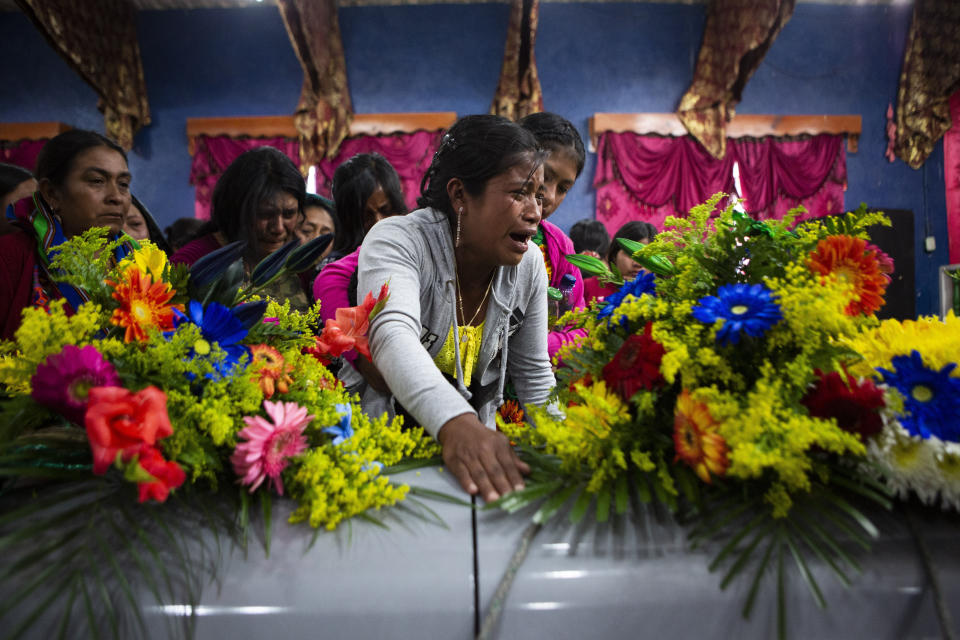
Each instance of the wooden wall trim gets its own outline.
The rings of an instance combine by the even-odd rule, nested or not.
[[[750,137],[815,135],[824,133],[847,136],[847,147],[850,152],[856,152],[858,140],[862,127],[861,115],[736,115],[727,126],[727,136],[731,138]],[[591,150],[595,150],[599,135],[604,132],[629,132],[670,136],[684,136],[688,133],[675,113],[597,113],[589,119]]]
[[[45,122],[24,122],[0,123],[0,140],[8,141],[29,140],[40,140],[53,138],[58,134],[73,128],[64,123],[55,121],[47,121]]]
[[[298,137],[292,116],[253,116],[241,117],[188,118],[186,127],[190,154],[194,154],[194,140],[197,135],[215,136],[220,135],[235,137],[283,137],[294,138]],[[455,112],[412,112],[401,113],[354,114],[350,129],[350,136],[390,134],[400,132],[412,132],[420,130],[433,131],[447,129],[455,122],[457,117]]]

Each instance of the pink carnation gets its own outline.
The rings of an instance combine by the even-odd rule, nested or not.
[[[239,438],[247,440],[238,444],[231,458],[232,464],[241,484],[250,486],[249,492],[254,492],[262,483],[268,477],[279,495],[283,495],[283,487],[281,473],[286,467],[290,458],[297,456],[307,448],[307,440],[303,433],[306,426],[315,416],[308,414],[306,409],[292,402],[278,402],[264,401],[264,407],[272,422],[258,416],[243,418],[247,427],[240,432]]]

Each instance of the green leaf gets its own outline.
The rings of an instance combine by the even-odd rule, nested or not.
[[[407,494],[435,500],[468,508],[474,508],[472,503],[456,496],[447,493],[416,486],[410,486]]]
[[[272,501],[269,492],[261,492],[261,503],[264,521],[264,542],[265,556],[269,559],[272,529]]]
[[[821,541],[829,547],[833,554],[841,559],[857,573],[862,573],[861,565],[851,556],[839,546],[833,537],[814,519],[809,519],[807,524]]]
[[[791,519],[791,526],[794,532],[805,544],[814,553],[833,570],[836,576],[845,587],[849,588],[852,584],[846,574],[829,554],[822,549],[811,536],[807,534],[795,520]]]
[[[784,553],[782,543],[778,548],[777,585],[777,608],[778,640],[786,640],[787,629],[786,610],[785,582],[784,561]]]
[[[483,508],[488,509],[499,508],[511,513],[521,509],[535,501],[551,493],[559,488],[564,482],[560,479],[556,479],[542,484],[528,484],[525,489],[512,492],[488,504]]]
[[[623,249],[631,256],[636,253],[646,248],[646,244],[626,238],[621,238],[616,239]]]
[[[132,559],[144,581],[155,599],[158,603],[163,602],[157,583],[152,572],[148,570],[139,549],[130,537],[127,532],[122,530],[111,518],[107,518],[108,522],[116,534],[120,544],[124,546]]]
[[[810,571],[808,566],[800,551],[794,542],[792,534],[788,531],[785,531],[785,541],[808,587],[816,600],[818,605],[821,609],[825,609],[827,605],[824,597],[815,578]]]
[[[61,640],[65,639],[67,632],[70,627],[69,623],[73,607],[77,594],[77,583],[71,580],[70,587],[70,593],[64,609],[57,634],[57,638]],[[12,637],[17,637],[13,633]],[[75,577],[74,573],[71,577]]]
[[[759,588],[774,548],[777,545],[778,539],[775,534],[771,538],[763,557],[760,562],[755,573],[746,599],[741,614],[744,619],[749,619]]]
[[[588,492],[584,489],[580,493],[571,511],[569,518],[571,523],[578,524],[583,518],[593,500],[593,494]]]
[[[562,489],[551,496],[540,508],[533,516],[533,522],[539,524],[543,524],[550,520],[556,513],[567,501],[573,493],[578,487],[578,485],[572,485]]]
[[[109,593],[103,580],[98,563],[95,561],[91,562],[93,559],[92,554],[86,557],[88,561],[86,564],[87,569],[86,574],[93,576],[100,598],[100,607],[97,608],[106,615],[113,633],[113,638],[119,638],[119,626],[117,612]],[[96,625],[96,620],[90,619],[91,627]]]
[[[618,475],[615,486],[615,510],[618,515],[621,515],[625,513],[629,505],[628,482],[625,472]]]
[[[879,532],[876,527],[864,514],[854,507],[841,497],[828,491],[824,496],[830,501],[857,522],[860,526],[871,538],[875,539],[879,536]]]
[[[723,529],[746,512],[756,506],[753,501],[743,502],[729,509],[717,509],[713,512],[720,515],[716,519],[709,515],[702,520],[701,523],[694,527],[688,535],[688,539],[692,541],[692,548],[696,548],[702,542],[704,538],[712,536]],[[735,500],[729,502],[736,504]]]
[[[381,475],[393,475],[430,466],[442,466],[443,461],[441,456],[435,456],[428,459],[413,459],[401,462],[397,464],[385,467],[381,471]]]
[[[38,618],[62,595],[63,591],[71,581],[75,579],[76,573],[69,573],[59,582],[47,588],[49,595],[42,601],[35,606],[26,618],[22,619],[15,629],[9,633],[8,638],[17,638],[26,633]],[[75,582],[68,602],[68,608],[64,610],[64,616],[61,620],[61,630],[68,619],[74,598],[75,590]]]
[[[892,509],[893,503],[888,495],[870,488],[858,482],[850,480],[840,475],[834,475],[831,479],[832,483],[877,503],[888,510]]]
[[[609,518],[611,495],[610,491],[608,487],[604,487],[597,493],[597,501],[596,520],[601,523],[606,522]]]
[[[390,527],[381,520],[377,518],[366,512],[358,513],[356,517],[360,519],[375,525],[382,528],[386,530],[390,530]]]
[[[769,516],[765,513],[761,513],[753,518],[750,522],[731,538],[709,565],[708,570],[712,572],[716,570],[729,554],[736,548],[740,541],[750,533],[754,529],[764,522]]]
[[[569,254],[564,257],[569,263],[592,275],[607,275],[611,278],[613,275],[608,266],[601,260],[595,257],[578,254]]]
[[[720,585],[721,590],[725,589],[739,572],[744,568],[751,557],[754,550],[765,537],[769,535],[770,529],[770,524],[759,529],[751,541],[739,554],[736,560],[727,573]]]
[[[844,533],[855,543],[866,551],[870,549],[870,541],[861,532],[856,529],[845,519],[831,509],[823,509],[820,514],[821,518],[829,520],[833,525]]]
[[[244,489],[240,487],[240,509],[238,514],[239,518],[239,522],[241,546],[246,554],[249,532],[250,523],[249,516],[249,493]]]
[[[433,524],[449,530],[449,527],[443,519],[432,509],[423,502],[412,496],[408,495],[405,500],[397,505],[398,508],[408,511],[424,519],[432,520]],[[427,513],[430,517],[426,518],[423,514],[416,511],[409,505],[412,505],[421,510]]]
[[[84,607],[87,613],[88,625],[88,630],[94,639],[100,637],[97,624],[96,623],[96,615],[87,589],[86,580],[80,580],[81,592],[83,596]]]

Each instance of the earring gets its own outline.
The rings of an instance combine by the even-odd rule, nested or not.
[[[455,243],[455,247],[459,247],[460,243],[461,229],[461,217],[463,213],[463,209],[461,206],[458,211],[457,221],[457,225]]]

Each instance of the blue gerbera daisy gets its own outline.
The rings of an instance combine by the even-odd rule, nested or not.
[[[212,301],[205,307],[199,301],[191,300],[188,305],[188,314],[180,321],[189,321],[196,325],[200,328],[203,340],[210,344],[217,343],[227,356],[214,366],[221,375],[229,375],[238,364],[241,358],[249,353],[247,347],[239,343],[246,337],[248,332],[241,321],[233,313],[230,309],[223,305]]]
[[[602,319],[610,317],[628,295],[639,297],[644,294],[655,295],[655,274],[648,272],[642,271],[632,280],[624,283],[618,291],[612,294],[605,299],[606,303],[597,315],[598,319]]]
[[[932,435],[942,440],[955,442],[960,441],[960,380],[949,375],[957,365],[952,362],[938,371],[925,367],[920,352],[913,350],[909,356],[902,355],[892,358],[893,371],[877,368],[887,383],[897,389],[903,397],[905,415],[900,416],[900,422],[911,434],[927,438]]]
[[[704,323],[713,323],[720,318],[724,318],[724,325],[717,331],[716,338],[721,345],[738,343],[742,332],[753,337],[759,337],[783,318],[779,304],[774,299],[771,291],[761,284],[733,284],[721,286],[718,290],[717,296],[707,296],[700,299],[692,311],[694,317]]]

